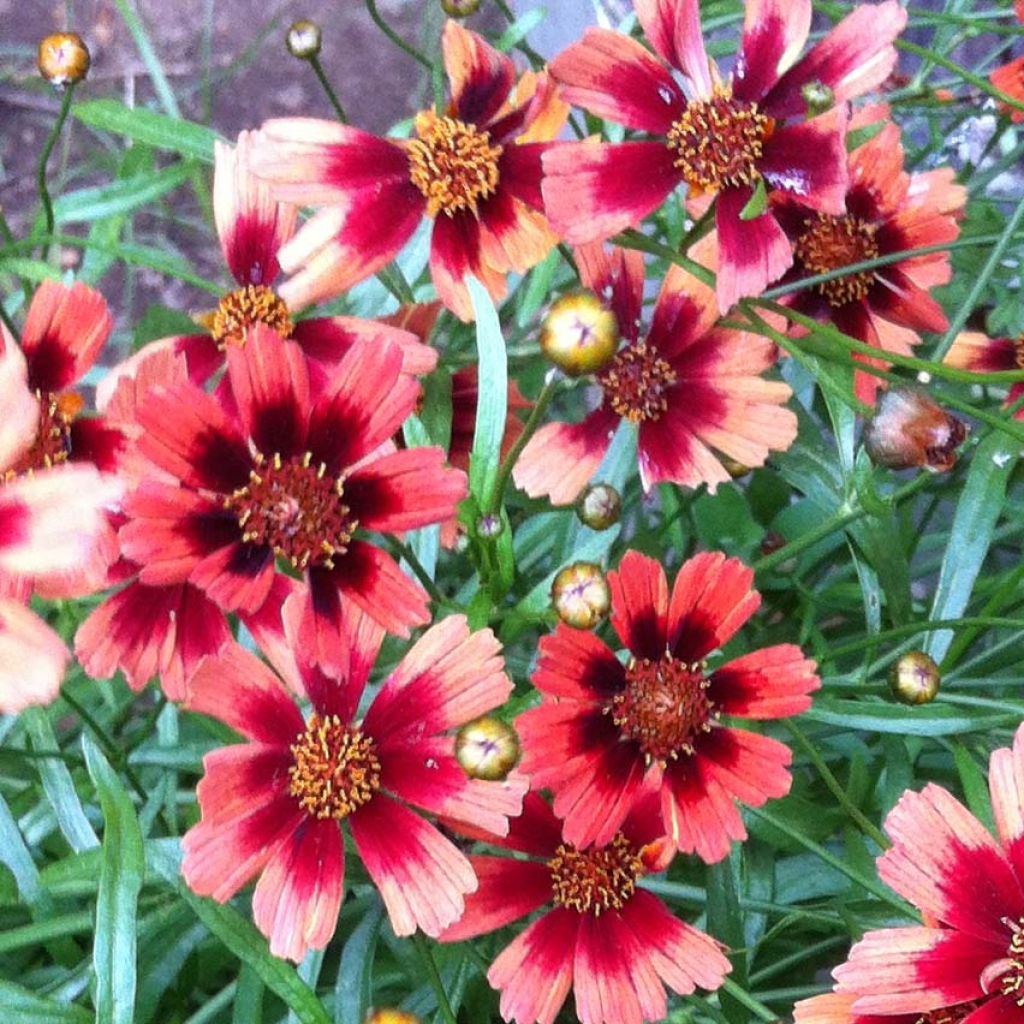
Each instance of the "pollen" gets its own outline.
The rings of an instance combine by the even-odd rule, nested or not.
[[[341,480],[328,477],[324,463],[314,468],[309,452],[283,460],[278,453],[269,458],[257,453],[248,484],[227,497],[224,502],[225,508],[235,513],[244,543],[271,547],[275,554],[287,560],[296,569],[303,570],[309,566],[334,568],[334,557],[345,553],[358,524],[350,515],[350,510],[343,500],[344,489]]]
[[[637,880],[645,873],[643,863],[636,849],[622,833],[617,833],[610,843],[603,847],[580,851],[570,844],[559,845],[554,857],[546,864],[550,872],[554,903],[562,907],[598,917],[605,911],[622,909],[635,892]]]
[[[877,258],[880,254],[874,226],[854,216],[817,214],[794,244],[794,255],[810,274],[823,274],[857,263]],[[859,271],[816,285],[817,289],[832,307],[840,307],[866,298],[875,279],[873,271]]]
[[[369,802],[380,787],[380,764],[376,754],[374,741],[359,730],[344,724],[338,716],[320,717],[314,714],[310,719],[305,730],[290,747],[294,762],[289,769],[289,792],[309,815],[321,820],[331,818],[341,820]]]
[[[606,399],[615,413],[635,424],[647,420],[656,421],[668,410],[667,391],[677,382],[677,374],[667,361],[660,357],[655,349],[644,341],[622,348],[616,355],[608,369],[598,377]]]
[[[706,694],[710,684],[701,663],[687,664],[667,654],[660,660],[633,659],[627,667],[625,688],[604,709],[625,739],[638,743],[648,761],[664,763],[695,752],[695,743],[701,735],[710,731],[719,714]]]
[[[757,165],[762,157],[764,144],[774,131],[774,119],[758,111],[756,104],[733,99],[730,87],[717,86],[709,99],[691,101],[668,133],[668,146],[674,157],[674,165],[693,192],[715,192],[726,186],[739,187],[756,183],[760,176]]]
[[[39,403],[39,421],[35,440],[16,462],[0,478],[4,483],[22,475],[31,475],[34,471],[47,469],[67,461],[71,454],[71,428],[73,420],[83,406],[83,400],[75,393],[55,394],[36,390]]]
[[[1024,1008],[1024,919],[1014,920],[1003,918],[1002,922],[1010,931],[1010,942],[1005,957],[989,964],[981,974],[979,981],[982,991],[987,994],[997,992],[1020,1008]]]
[[[1024,335],[1020,335],[1016,340],[1014,344],[1015,352],[1015,361],[1018,368],[1024,369]]]
[[[294,329],[286,304],[270,288],[261,284],[257,285],[249,284],[224,296],[209,321],[211,333],[219,349],[224,350],[231,344],[244,346],[246,330],[258,324],[265,324],[283,337],[289,337]]]
[[[433,218],[442,212],[451,218],[465,209],[477,215],[479,203],[496,193],[499,180],[498,161],[503,151],[501,146],[492,144],[489,134],[473,125],[451,117],[440,117],[425,111],[416,116],[415,129],[418,137],[408,144],[410,180],[427,200],[427,214]]]

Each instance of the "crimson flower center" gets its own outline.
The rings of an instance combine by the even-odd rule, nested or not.
[[[733,99],[730,87],[718,86],[709,99],[691,101],[668,133],[668,146],[674,157],[674,165],[691,189],[700,192],[717,191],[726,186],[739,187],[753,184],[761,177],[757,165],[763,154],[764,143],[773,134],[774,120],[759,112],[756,104]]]
[[[582,851],[577,850],[570,844],[559,845],[554,857],[546,864],[550,872],[554,903],[582,914],[600,915],[604,911],[622,909],[635,892],[637,880],[644,874],[643,863],[635,848],[622,833],[617,833],[610,843],[603,847]]]
[[[918,1017],[914,1024],[961,1024],[974,1010],[978,1009],[979,1003],[973,1002],[953,1007],[943,1008],[927,1012]]]
[[[415,121],[416,138],[408,144],[411,183],[426,197],[428,215],[435,218],[441,211],[450,217],[463,210],[469,210],[476,216],[479,203],[496,193],[499,179],[498,161],[503,151],[501,145],[492,145],[489,133],[473,125],[451,117],[438,117],[431,112],[420,112]]]
[[[626,670],[626,684],[624,690],[615,696],[605,709],[624,738],[638,743],[648,759],[652,761],[676,760],[681,754],[693,755],[695,742],[700,735],[710,731],[712,722],[717,716],[715,705],[706,697],[710,682],[705,675],[702,663],[687,664],[667,654],[660,660],[633,659]]]
[[[257,465],[250,473],[250,482],[225,499],[224,506],[236,514],[243,541],[249,544],[267,546],[298,569],[314,566],[334,567],[333,556],[345,553],[358,524],[343,501],[343,486],[341,480],[328,477],[323,462],[315,469],[311,464],[311,453],[283,460],[278,453],[269,460],[259,453],[255,458]]]
[[[22,475],[49,468],[67,461],[71,453],[71,425],[77,413],[81,410],[83,403],[80,397],[74,393],[54,394],[37,390],[36,394],[39,402],[39,417],[37,433],[32,444],[2,476],[2,481],[8,481]]]
[[[292,334],[293,326],[287,306],[268,286],[260,284],[249,284],[226,295],[221,300],[210,321],[211,333],[219,349],[224,350],[231,344],[244,345],[246,330],[261,323],[271,328],[282,337],[288,337]]]
[[[1002,922],[1010,930],[1011,938],[1005,957],[988,965],[982,973],[980,979],[981,989],[987,993],[999,992],[1003,996],[1013,1001],[1017,1007],[1024,1008],[1024,919],[1014,921],[1005,917]]]
[[[677,382],[677,374],[670,364],[644,341],[624,348],[616,354],[610,365],[598,378],[608,402],[615,413],[633,423],[649,420],[656,421],[668,410],[666,392]]]
[[[376,754],[374,741],[358,729],[345,724],[335,715],[322,718],[314,714],[290,748],[294,761],[289,770],[289,792],[309,815],[318,819],[343,819],[370,801],[380,787],[380,764]]]
[[[807,270],[814,274],[823,274],[860,262],[877,258],[880,254],[874,226],[852,215],[837,216],[818,213],[795,243],[794,254]],[[840,307],[852,302],[866,299],[874,279],[873,271],[860,271],[818,284],[817,289],[833,307]]]

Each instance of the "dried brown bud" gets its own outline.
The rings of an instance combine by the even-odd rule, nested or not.
[[[968,426],[942,409],[924,389],[913,386],[901,386],[889,389],[880,396],[875,414],[864,427],[863,445],[874,464],[893,469],[921,467],[934,472],[948,472],[956,464],[956,450],[968,436]]]
[[[37,66],[42,77],[55,86],[59,88],[82,81],[87,75],[91,61],[89,50],[81,36],[75,33],[55,33],[44,38],[39,44],[37,58]]]
[[[578,629],[593,629],[607,615],[610,607],[610,590],[606,579],[600,567],[592,563],[576,562],[562,569],[554,578],[551,591],[553,606],[561,622]]]
[[[547,359],[569,376],[575,377],[600,371],[612,360],[618,346],[620,334],[616,317],[593,292],[581,291],[564,295],[552,304],[541,326],[539,341],[542,350]]]
[[[318,24],[308,19],[301,19],[294,22],[289,28],[286,35],[286,43],[289,53],[298,59],[309,61],[317,57],[320,53],[322,42],[322,33]]]
[[[421,1024],[421,1019],[410,1013],[394,1009],[386,1008],[371,1011],[365,1019],[364,1024]]]
[[[583,524],[596,531],[604,531],[620,520],[622,503],[619,492],[608,484],[598,483],[587,488],[576,502],[577,515]]]
[[[440,6],[445,14],[453,18],[464,18],[476,13],[479,9],[481,5],[481,0],[441,0]]]
[[[941,679],[939,668],[931,657],[920,651],[912,651],[902,655],[890,671],[889,684],[894,697],[902,703],[909,705],[920,705],[929,703],[938,695]]]
[[[488,781],[500,781],[506,778],[519,760],[520,752],[518,737],[514,730],[500,719],[489,717],[483,717],[465,725],[457,732],[455,740],[455,752],[457,760],[468,777]]]

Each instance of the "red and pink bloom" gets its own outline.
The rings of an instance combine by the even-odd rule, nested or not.
[[[770,737],[722,723],[722,716],[753,720],[782,719],[809,709],[811,693],[821,685],[813,664],[792,644],[757,650],[710,669],[706,658],[730,641],[760,605],[750,568],[719,553],[698,554],[682,565],[671,591],[660,563],[630,550],[608,578],[612,596],[612,626],[628,653],[627,661],[591,633],[562,625],[540,641],[540,659],[532,680],[542,696],[542,704],[516,719],[524,753],[522,765],[534,788],[548,788],[554,795],[554,812],[564,821],[563,838],[578,848],[609,843],[647,787],[659,790],[664,829],[681,852],[694,852],[709,864],[727,856],[731,842],[747,836],[736,802],[756,807],[789,793],[791,753],[787,746]]]
[[[981,332],[965,331],[958,335],[943,361],[948,365],[978,373],[988,373],[1018,371],[1024,369],[1024,338],[991,338]],[[1024,384],[1016,383],[1010,386],[1005,405],[1011,406],[1019,402],[1024,394]],[[1015,415],[1016,419],[1024,420],[1024,409],[1018,409]]]

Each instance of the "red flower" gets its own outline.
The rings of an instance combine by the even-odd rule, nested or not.
[[[418,928],[434,937],[462,915],[465,895],[475,890],[477,881],[467,857],[407,805],[504,835],[508,816],[518,813],[526,786],[521,776],[493,784],[467,778],[455,759],[452,731],[503,703],[513,688],[501,669],[500,646],[488,629],[471,635],[462,615],[448,618],[425,633],[383,685],[359,724],[354,718],[380,643],[381,630],[359,613],[349,620],[351,657],[339,679],[305,666],[301,679],[314,711],[305,721],[283,681],[260,660],[237,645],[202,665],[193,680],[190,708],[219,719],[239,731],[250,742],[212,752],[204,758],[205,775],[197,790],[203,819],[183,839],[185,879],[193,890],[224,903],[255,875],[260,875],[253,898],[254,918],[276,955],[300,961],[309,948],[324,948],[334,932],[344,888],[344,847],[340,825],[346,820],[358,854],[383,899],[396,935],[410,935]],[[297,665],[292,660],[280,668],[292,686],[298,685]]]
[[[544,702],[516,720],[524,750],[522,766],[534,787],[553,791],[555,813],[564,820],[564,838],[578,847],[608,843],[647,784],[660,789],[664,826],[680,849],[713,863],[729,854],[730,841],[747,836],[735,801],[755,807],[789,792],[791,752],[784,744],[763,735],[722,725],[720,716],[763,720],[793,716],[810,708],[809,694],[820,686],[814,666],[793,644],[757,650],[709,671],[705,658],[728,642],[761,603],[752,587],[753,571],[719,553],[695,555],[679,569],[670,598],[664,569],[652,559],[630,551],[609,578],[612,595],[612,626],[630,654],[626,665],[595,635],[559,625],[555,633],[540,640],[540,661],[532,679]]]
[[[946,244],[959,237],[958,217],[966,201],[966,188],[955,183],[951,167],[909,175],[903,168],[904,160],[899,128],[889,120],[889,107],[882,105],[862,109],[850,123],[853,130],[884,123],[880,132],[850,153],[846,213],[839,216],[810,212],[780,196],[772,208],[794,246],[794,267],[787,281],[907,250]],[[788,297],[785,301],[806,314],[832,322],[843,332],[878,349],[908,355],[920,340],[919,331],[943,331],[949,325],[940,305],[928,294],[932,288],[948,283],[952,274],[948,252],[935,252],[837,278]],[[880,382],[876,376],[860,372],[855,375],[856,397],[872,405]],[[887,362],[857,355],[856,360],[884,368]]]
[[[426,593],[404,575],[390,556],[357,535],[357,529],[392,534],[448,519],[466,493],[465,474],[444,467],[441,449],[425,448],[396,452],[386,443],[415,406],[420,386],[402,371],[402,351],[390,344],[357,343],[345,354],[322,391],[312,387],[308,362],[298,346],[257,324],[242,347],[227,352],[229,392],[222,403],[189,381],[152,389],[138,412],[141,452],[180,485],[144,481],[124,504],[129,520],[119,532],[123,554],[142,567],[139,578],[146,585],[194,584],[225,611],[257,612],[274,586],[277,555],[308,580],[300,641],[306,654],[328,668],[340,666],[343,638],[340,627],[341,601],[353,600],[389,631],[407,635],[410,627],[429,622]]]
[[[278,335],[292,339],[312,361],[311,371],[318,372],[320,363],[333,367],[357,341],[391,342],[403,349],[405,371],[416,374],[429,373],[437,363],[436,351],[417,344],[408,333],[383,323],[347,316],[292,318],[296,305],[288,300],[286,287],[278,295],[273,286],[280,272],[279,252],[295,235],[296,208],[273,200],[268,185],[253,175],[248,168],[249,155],[259,135],[253,132],[241,132],[235,148],[216,141],[213,199],[215,224],[224,259],[239,288],[225,295],[214,312],[198,317],[209,333],[168,337],[150,343],[110,372],[97,387],[97,403],[105,409],[122,377],[137,375],[140,365],[161,351],[184,354],[191,379],[203,385],[223,366],[227,347],[244,345],[248,331],[258,323],[273,329]]]
[[[547,423],[531,439],[514,467],[514,482],[532,496],[548,495],[554,504],[571,504],[595,474],[606,452],[621,419],[638,427],[639,471],[645,491],[661,481],[692,487],[707,484],[711,490],[731,478],[713,449],[750,467],[763,465],[770,450],[786,450],[797,434],[795,414],[782,406],[792,393],[786,383],[762,380],[760,374],[775,363],[776,347],[762,337],[713,326],[719,315],[713,289],[675,265],[665,277],[645,339],[639,337],[643,294],[643,260],[639,253],[588,245],[576,251],[582,284],[606,300],[616,315],[625,344],[596,380],[601,387],[601,405],[578,424]],[[697,261],[714,268],[713,239],[708,239],[690,253]]]
[[[556,242],[544,216],[540,186],[542,153],[561,128],[567,113],[547,75],[524,74],[517,82],[512,60],[451,20],[443,33],[443,55],[453,99],[444,117],[425,110],[415,120],[416,138],[409,142],[382,138],[337,123],[300,118],[273,120],[263,126],[264,143],[254,152],[253,169],[275,184],[275,193],[287,201],[324,207],[279,254],[286,271],[299,271],[281,290],[290,303],[301,305],[337,294],[380,269],[404,247],[424,215],[433,219],[430,258],[431,275],[439,298],[464,321],[473,318],[464,276],[474,274],[497,302],[506,295],[506,273],[524,272],[541,261]]]
[[[792,264],[789,243],[770,209],[748,217],[743,212],[761,185],[790,194],[808,207],[826,214],[842,214],[846,180],[844,144],[847,100],[883,82],[897,59],[891,43],[906,22],[906,13],[895,0],[856,9],[801,60],[795,63],[809,32],[811,0],[747,0],[743,38],[733,75],[725,84],[703,49],[698,0],[633,0],[639,20],[660,61],[635,40],[610,30],[592,29],[551,64],[551,73],[563,86],[566,100],[654,139],[610,145],[587,142],[556,147],[544,157],[544,196],[553,226],[572,244],[600,241],[634,224],[657,208],[682,181],[692,195],[717,194],[716,222],[723,252],[717,287],[720,308],[727,311],[739,297],[757,295]],[[801,87],[814,82],[831,89],[836,105],[808,122]],[[684,76],[686,93],[677,82],[672,69]]]
[[[542,908],[547,908],[496,958],[486,977],[501,994],[500,1011],[504,1019],[519,1024],[553,1024],[571,988],[574,992],[576,1016],[582,1024],[638,1024],[667,1018],[665,986],[684,996],[700,987],[715,991],[732,968],[715,940],[673,916],[655,896],[636,885],[647,874],[664,870],[675,852],[664,837],[656,799],[648,799],[623,821],[606,844],[583,851],[561,841],[558,820],[545,802],[532,792],[525,799],[522,815],[511,823],[508,838],[493,843],[529,856],[528,860],[486,856],[471,857],[480,888],[468,899],[464,916],[440,937],[446,942],[460,941],[494,931]]]
[[[997,839],[947,790],[929,783],[921,793],[905,792],[884,823],[893,845],[878,861],[879,878],[921,911],[926,925],[869,931],[851,950],[849,960],[834,971],[837,992],[851,1004],[852,1021],[896,1020],[896,1015],[909,1015],[908,1019],[962,1022],[966,1024],[1007,1024],[1021,1020],[1024,994],[1024,727],[1017,731],[1012,749],[995,750],[989,764],[989,787]],[[797,1007],[796,1020],[801,1024],[819,1021],[814,1003]]]
[[[999,67],[990,72],[989,79],[994,87],[1018,102],[1024,102],[1024,57],[1019,57]],[[1012,121],[1016,123],[1024,122],[1024,112],[1000,103],[1000,109],[1009,115]]]
[[[965,331],[958,335],[944,360],[945,364],[979,373],[1018,371],[1024,368],[1024,336],[1018,339],[1002,338],[990,338],[981,332]],[[1024,394],[1024,384],[1016,383],[1010,387],[1005,406],[1010,406],[1018,402]],[[1024,409],[1019,409],[1015,414],[1015,419],[1024,420]]]

